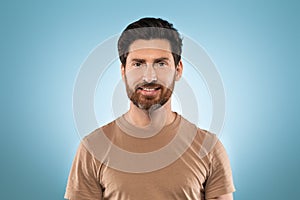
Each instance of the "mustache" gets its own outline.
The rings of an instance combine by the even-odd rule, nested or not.
[[[142,88],[160,88],[164,87],[160,84],[155,83],[151,83],[143,82],[144,83],[140,83],[136,85],[135,90]]]

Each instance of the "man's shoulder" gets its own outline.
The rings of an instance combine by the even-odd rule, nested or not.
[[[108,122],[108,123],[97,128],[85,136],[82,140],[84,142],[92,141],[104,134],[104,135],[108,136],[115,131],[113,131],[115,128],[116,124],[116,120],[112,120],[114,121]]]
[[[195,127],[193,128],[197,130],[197,135],[200,136],[200,139],[204,139],[206,137],[217,139],[217,135],[214,133],[208,130],[202,128],[190,121],[184,117],[180,115],[181,121],[181,122],[184,126]]]
[[[182,121],[185,127],[189,127],[190,131],[192,126],[194,131],[195,129],[196,131],[196,133],[194,137],[194,143],[199,146],[200,146],[200,154],[203,156],[209,155],[210,153],[214,151],[215,148],[218,148],[218,146],[222,145],[217,135],[217,134],[214,133],[208,130],[201,128],[188,120],[181,116]]]
[[[218,138],[216,134],[211,132],[211,131],[204,129],[203,129],[199,127],[197,127],[197,134],[203,141],[205,138],[209,138],[211,140],[218,140]]]

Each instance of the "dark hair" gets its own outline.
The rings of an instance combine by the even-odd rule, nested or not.
[[[181,58],[182,46],[182,39],[176,28],[174,28],[172,24],[165,20],[158,18],[143,18],[128,25],[122,33],[118,41],[118,49],[119,57],[121,62],[125,67],[129,47],[135,40],[142,39],[148,40],[153,39],[167,39],[170,43],[171,49],[175,64],[176,67]]]

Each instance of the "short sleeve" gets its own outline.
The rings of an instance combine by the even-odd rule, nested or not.
[[[211,162],[209,176],[206,183],[205,190],[205,195],[206,199],[208,199],[220,196],[226,194],[234,192],[235,190],[234,183],[233,185],[232,173],[229,159],[224,147],[218,139],[211,153]]]
[[[102,188],[99,180],[99,174],[101,165],[87,150],[81,142],[79,146],[74,160],[71,168],[64,198],[72,200],[102,200]]]

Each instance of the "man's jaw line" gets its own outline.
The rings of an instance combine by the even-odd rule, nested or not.
[[[148,109],[146,109],[142,108],[142,105],[137,105],[131,101],[130,102],[130,107],[129,112],[131,111],[136,112],[134,111],[140,112],[146,115],[150,118],[154,116],[154,114],[159,113],[163,111],[171,110],[171,98],[163,105],[159,104],[155,104],[153,105]]]

